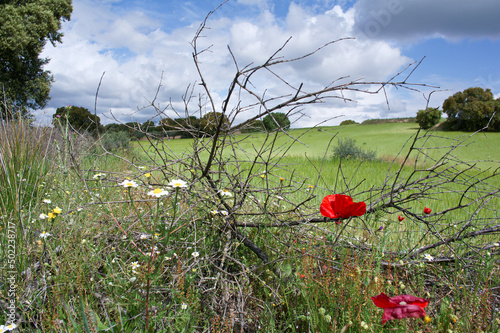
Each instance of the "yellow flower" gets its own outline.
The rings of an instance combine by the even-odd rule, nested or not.
[[[55,218],[56,216],[57,215],[51,212],[48,214],[48,219],[50,220]]]
[[[285,180],[285,178],[281,177],[279,179],[281,182]]]
[[[265,175],[260,175],[261,178],[265,178]]]
[[[151,174],[150,173],[146,173],[144,176],[147,178],[150,178],[151,176]]]
[[[425,316],[424,318],[424,322],[427,324],[431,322],[432,320],[429,316]]]
[[[62,209],[58,207],[57,207],[55,208],[54,208],[52,212],[57,215],[58,213],[59,215],[62,211]]]

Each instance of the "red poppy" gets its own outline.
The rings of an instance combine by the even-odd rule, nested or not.
[[[333,219],[340,218],[348,218],[354,216],[361,216],[365,214],[366,210],[366,204],[363,202],[353,202],[353,200],[350,196],[339,194],[329,195],[325,196],[320,206],[320,211],[323,216],[328,217]],[[339,221],[335,223],[341,223]]]
[[[389,320],[395,319],[412,318],[422,318],[426,316],[426,313],[424,309],[429,303],[429,299],[420,298],[410,295],[401,295],[390,298],[384,292],[379,295],[371,298],[376,306],[384,309],[382,320],[382,325]]]
[[[405,217],[398,215],[398,219],[400,222],[404,220],[405,218]]]
[[[426,214],[430,214],[432,210],[429,208],[425,207],[424,209],[424,213]]]

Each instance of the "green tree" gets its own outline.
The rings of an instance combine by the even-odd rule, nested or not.
[[[491,118],[491,123],[487,130],[490,131],[500,131],[500,99],[495,100],[490,89],[485,89],[478,87],[465,89],[463,92],[458,92],[446,99],[443,104],[443,111],[447,114],[448,118],[446,122],[446,128],[454,130],[473,131],[479,130],[487,126]]]
[[[53,81],[52,75],[42,67],[50,61],[39,56],[48,40],[54,45],[61,42],[62,33],[58,32],[61,28],[61,21],[69,20],[72,12],[71,0],[0,0],[0,88],[4,94],[6,105],[1,109],[0,118],[6,117],[7,109],[18,112],[23,116],[29,115],[30,110],[43,108],[49,99],[50,86]]]
[[[80,131],[87,131],[91,133],[95,133],[97,129],[102,130],[102,126],[100,123],[100,118],[92,113],[87,109],[82,107],[70,106],[56,108],[56,112],[53,116],[53,124],[56,125],[60,124],[65,127],[67,121],[74,130]]]
[[[347,125],[360,124],[353,120],[345,120],[341,122],[340,125],[340,126]]]
[[[221,131],[227,131],[230,127],[229,119],[225,115],[220,112],[209,112],[204,115],[200,120],[200,129],[207,134],[214,135],[216,132],[220,122],[222,121],[221,127]]]
[[[439,123],[441,116],[442,112],[437,108],[433,108],[429,107],[424,110],[419,110],[417,113],[416,118],[416,122],[418,123],[421,128],[425,130],[430,128]]]
[[[271,132],[280,129],[287,131],[290,127],[291,122],[286,114],[279,112],[274,112],[270,114],[269,114],[263,118],[263,122],[265,129],[269,132]]]

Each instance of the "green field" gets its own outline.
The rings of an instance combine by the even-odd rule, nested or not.
[[[107,152],[93,142],[88,143],[70,132],[35,129],[19,122],[2,124],[0,183],[0,241],[3,249],[15,242],[15,250],[0,253],[1,266],[0,285],[1,306],[14,299],[20,332],[457,332],[497,332],[500,328],[498,312],[500,276],[498,234],[500,180],[495,171],[499,163],[500,133],[477,134],[455,149],[470,134],[451,132],[419,132],[413,123],[398,123],[295,129],[286,133],[221,135],[211,156],[212,138],[144,141],[134,142],[131,149]],[[429,300],[425,315],[418,308],[415,317],[381,323],[382,310],[374,305],[371,298],[382,293],[392,296],[406,294]],[[356,202],[366,202],[366,214],[331,220],[320,215],[320,205],[325,195],[347,194]],[[359,148],[377,151],[376,159],[339,158],[333,154],[339,139],[354,138]],[[417,133],[419,137],[408,159],[404,161]],[[7,321],[7,312],[1,312],[0,324]],[[408,304],[397,301],[405,312]]]

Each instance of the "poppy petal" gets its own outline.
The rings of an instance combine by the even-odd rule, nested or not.
[[[403,306],[395,307],[385,309],[382,319],[383,325],[386,321],[394,319],[413,318],[418,318],[425,317],[426,314],[424,309],[416,305],[407,305]]]

